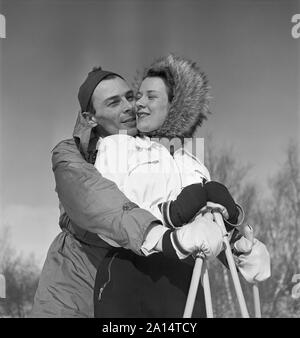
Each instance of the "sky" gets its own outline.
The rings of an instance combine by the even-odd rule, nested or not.
[[[6,18],[6,38],[0,40],[0,231],[6,226],[10,228],[12,244],[23,254],[34,252],[41,266],[45,258],[49,245],[59,231],[58,220],[59,210],[51,164],[51,149],[61,140],[71,137],[79,106],[77,99],[78,89],[92,67],[98,65],[122,74],[132,84],[137,71],[141,71],[155,59],[170,52],[195,61],[208,76],[212,98],[210,109],[213,113],[198,132],[204,138],[211,134],[217,147],[233,147],[235,156],[243,163],[250,163],[252,167],[249,177],[258,181],[262,194],[266,191],[268,179],[282,164],[289,140],[294,139],[299,143],[300,115],[300,40],[291,36],[293,14],[300,13],[300,1],[229,0],[225,1],[164,0],[72,0],[1,0],[0,11]]]

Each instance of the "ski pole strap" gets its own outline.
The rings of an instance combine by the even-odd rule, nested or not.
[[[241,225],[242,224],[243,224],[245,217],[245,213],[241,205],[237,203],[235,203],[237,207],[239,210],[239,214],[240,222],[239,220],[237,224],[235,224],[231,223],[223,217],[224,222],[228,225],[232,227],[237,227]]]
[[[203,209],[200,212],[201,215],[203,215],[208,212],[212,213],[217,212],[221,214],[227,230],[229,231],[243,224],[245,218],[245,214],[244,210],[240,204],[236,203],[235,203],[237,208],[239,209],[239,217],[240,219],[237,224],[230,223],[227,219],[224,218],[222,209],[218,207],[207,206]]]

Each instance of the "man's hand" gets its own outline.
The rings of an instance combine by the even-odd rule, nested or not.
[[[213,215],[209,213],[203,216],[198,216],[193,222],[183,226],[171,232],[169,231],[164,234],[162,247],[163,251],[167,256],[170,251],[171,246],[181,260],[193,253],[201,252],[208,258],[215,258],[223,249],[223,238],[221,229],[217,223],[213,221]]]

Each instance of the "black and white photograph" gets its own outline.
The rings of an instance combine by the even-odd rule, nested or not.
[[[201,321],[210,318],[300,318],[300,0],[0,0],[0,318],[78,318],[97,318],[100,334],[119,333],[125,334],[154,333],[200,334]],[[130,320],[141,319],[144,325],[130,325]]]

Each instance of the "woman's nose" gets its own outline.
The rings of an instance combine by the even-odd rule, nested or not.
[[[145,107],[145,104],[142,98],[140,98],[136,100],[136,105],[138,108],[141,107]]]

